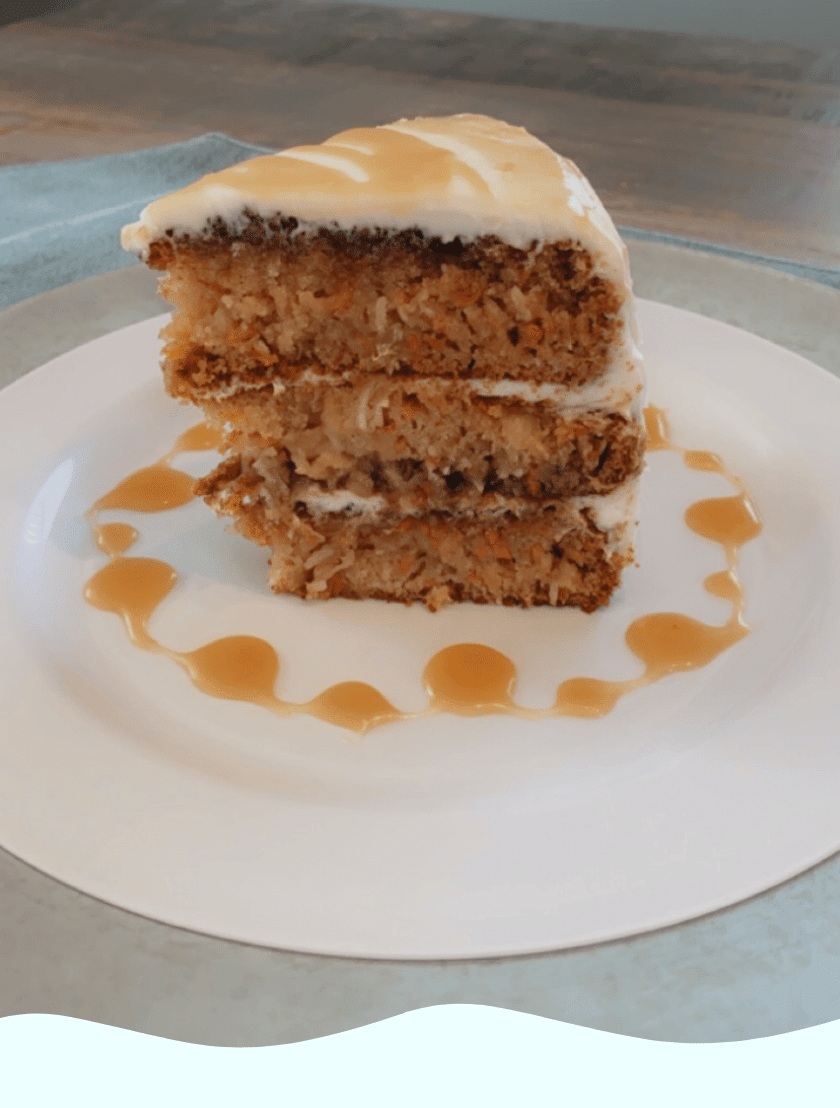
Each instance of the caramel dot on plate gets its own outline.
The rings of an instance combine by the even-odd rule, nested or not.
[[[555,708],[559,714],[583,718],[598,718],[609,713],[625,690],[623,683],[617,682],[610,682],[592,678],[574,678],[564,682],[558,687]]]
[[[644,410],[643,415],[646,432],[648,437],[647,446],[647,451],[664,450],[671,449],[671,444],[668,438],[669,430],[665,410],[649,404]]]
[[[689,468],[701,471],[709,472],[726,473],[726,468],[721,458],[717,454],[707,451],[690,451],[688,450],[684,452],[683,459],[685,465]]]
[[[626,631],[626,642],[631,651],[644,662],[650,675],[654,676],[701,667],[712,661],[718,654],[736,641],[746,632],[745,628],[718,627],[705,624],[679,613],[654,613],[635,620]]]
[[[177,573],[168,563],[149,558],[118,558],[102,568],[87,583],[84,593],[86,600],[93,606],[116,614],[123,618],[132,640],[139,644],[149,645],[145,630],[145,626],[155,609],[170,592],[178,580]]]
[[[129,610],[149,614],[169,593],[177,581],[177,574],[169,564],[158,560],[143,558],[123,558],[106,565],[88,581],[85,591],[85,597],[93,606],[120,614]]]
[[[126,523],[111,523],[95,527],[95,539],[97,547],[103,552],[110,556],[117,556],[125,552],[138,539],[138,533],[136,529]]]
[[[327,722],[363,733],[373,727],[400,718],[402,714],[376,689],[367,683],[351,681],[337,684],[328,688],[307,704],[306,709],[310,714]]]
[[[423,677],[424,683],[434,703],[451,711],[485,711],[494,707],[505,708],[511,705],[511,694],[516,678],[516,669],[509,658],[492,648],[479,644],[457,644],[436,653],[426,667]]]
[[[685,519],[688,526],[698,534],[724,545],[740,545],[749,541],[760,533],[762,526],[754,507],[747,497],[742,494],[736,496],[703,500],[694,503],[686,510]]]
[[[714,573],[704,579],[704,586],[709,593],[723,599],[733,602],[740,600],[742,591],[741,586],[733,570]]]
[[[181,506],[193,499],[195,479],[188,474],[161,464],[140,469],[133,473],[94,504],[94,510],[114,509],[129,510],[141,512],[154,512],[167,510]]]
[[[172,453],[213,450],[219,447],[223,440],[223,432],[202,423],[194,426],[181,434],[176,440]]]
[[[263,639],[245,634],[217,639],[180,657],[192,680],[201,690],[219,698],[251,701],[261,703],[274,699],[274,687],[279,671],[279,658],[273,647]]]

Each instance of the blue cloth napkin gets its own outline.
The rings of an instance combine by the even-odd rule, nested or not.
[[[122,251],[119,242],[120,228],[136,219],[145,204],[204,175],[268,151],[214,132],[182,142],[129,153],[92,158],[0,168],[0,308],[71,282],[133,264],[136,258]],[[840,289],[840,271],[746,252],[684,238],[620,227],[625,238],[668,243],[769,266]]]
[[[190,140],[134,152],[90,158],[0,168],[0,308],[76,280],[135,264],[136,258],[122,250],[118,237],[122,226],[137,219],[142,208],[157,197],[187,185],[203,175],[269,151],[264,148],[250,145],[215,132]]]

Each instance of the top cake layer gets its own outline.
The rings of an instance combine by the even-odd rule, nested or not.
[[[464,114],[450,117],[404,120],[385,126],[347,130],[318,145],[294,147],[275,154],[258,157],[210,175],[145,207],[138,222],[123,228],[122,246],[145,258],[150,243],[166,237],[206,234],[219,220],[232,229],[246,222],[248,212],[266,219],[282,214],[309,224],[351,228],[419,229],[430,238],[469,241],[491,234],[513,247],[572,240],[590,253],[598,273],[621,284],[630,284],[626,251],[611,220],[589,183],[576,166],[522,129],[479,115]]]

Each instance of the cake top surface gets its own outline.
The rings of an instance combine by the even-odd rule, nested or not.
[[[524,130],[481,115],[463,115],[402,120],[389,125],[343,131],[319,145],[300,146],[249,160],[203,178],[146,206],[138,222],[123,228],[123,247],[143,255],[152,241],[174,234],[201,234],[218,218],[234,229],[248,210],[266,219],[281,214],[308,223],[401,230],[413,227],[449,242],[457,236],[465,241],[489,233],[522,248],[533,242],[570,240],[579,242],[618,276],[626,278],[626,253],[614,225],[588,181],[573,164]]]

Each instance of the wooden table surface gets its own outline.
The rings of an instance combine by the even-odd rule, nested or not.
[[[582,166],[618,223],[840,269],[840,66],[835,53],[733,39],[588,28],[573,25],[302,0],[88,0],[73,4],[22,1],[7,12],[45,11],[37,18],[0,27],[0,165],[83,157],[153,146],[216,130],[270,148],[321,140],[346,127],[388,122],[401,116],[476,110],[523,125]]]

